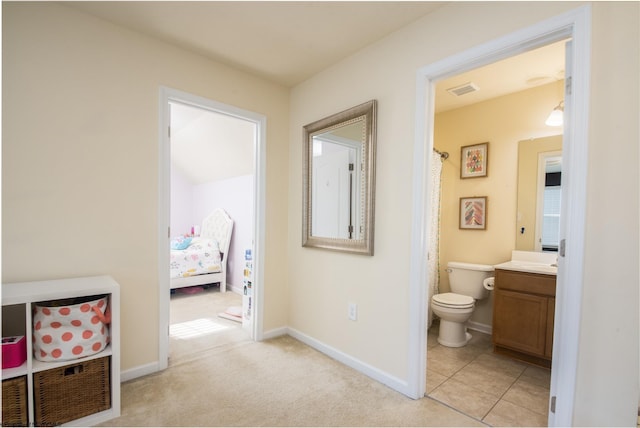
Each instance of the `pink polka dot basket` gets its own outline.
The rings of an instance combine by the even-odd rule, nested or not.
[[[108,345],[110,338],[109,332],[110,316],[108,296],[101,297],[93,296],[93,300],[76,302],[64,301],[50,302],[46,305],[35,305],[33,317],[33,344],[34,356],[37,360],[46,362],[72,360],[92,355],[102,351]]]

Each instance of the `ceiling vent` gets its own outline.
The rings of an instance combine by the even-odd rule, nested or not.
[[[453,95],[457,96],[461,96],[470,93],[475,92],[479,90],[479,87],[473,83],[469,82],[468,83],[447,89],[447,93],[448,92]]]

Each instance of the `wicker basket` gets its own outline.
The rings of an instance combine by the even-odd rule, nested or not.
[[[35,373],[33,374],[35,422],[36,426],[49,426],[58,425],[109,409],[111,405],[110,380],[110,356],[96,359]]]
[[[27,383],[26,376],[19,377],[2,381],[2,426],[27,426],[28,422],[27,397]]]

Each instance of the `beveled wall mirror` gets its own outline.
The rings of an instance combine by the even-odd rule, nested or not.
[[[314,247],[360,254],[373,255],[374,229],[375,171],[376,135],[376,100],[365,103],[304,126],[303,177],[303,212],[302,245],[306,247]]]

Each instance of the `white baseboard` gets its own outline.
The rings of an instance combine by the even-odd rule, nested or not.
[[[313,338],[303,333],[292,328],[287,328],[288,334],[293,337],[309,346],[330,357],[383,384],[405,395],[411,397],[407,381],[398,378],[380,370],[351,356],[340,351]]]
[[[280,327],[282,328],[278,328],[264,332],[263,331],[262,340],[266,340],[281,336],[288,334],[288,328],[286,327]]]
[[[295,329],[288,327],[280,327],[263,333],[263,340],[266,340],[285,335],[289,335],[324,354],[385,385],[405,395],[411,397],[407,381],[398,378],[374,367],[338,350],[315,339]],[[125,382],[160,371],[158,362],[151,363],[129,369],[121,372],[121,382]]]
[[[237,287],[233,285],[227,284],[228,289],[226,290],[231,291],[237,294],[243,295],[244,291],[242,287]]]
[[[158,362],[153,362],[140,366],[132,368],[127,370],[121,371],[120,378],[121,382],[125,382],[131,380],[144,376],[155,373],[160,371]]]
[[[492,326],[490,325],[480,323],[473,321],[468,321],[466,325],[468,329],[481,332],[490,335],[492,334]]]

